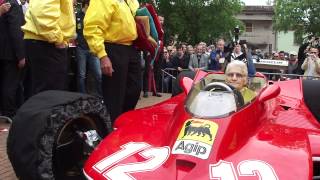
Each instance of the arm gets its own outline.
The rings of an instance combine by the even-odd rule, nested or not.
[[[302,65],[301,64],[301,69],[304,70],[306,70],[308,67],[308,56],[304,61]]]
[[[104,35],[110,24],[112,20],[113,13],[117,10],[117,6],[113,3],[112,2],[114,1],[95,0],[91,0],[90,5],[87,10],[84,20],[84,30],[83,30],[85,38],[86,39],[91,51],[100,59],[103,57],[107,56],[107,54],[105,50],[104,41]]]
[[[320,59],[319,58],[315,60],[315,68],[317,73],[320,74]]]
[[[49,43],[53,43],[57,45],[65,43],[63,41],[63,35],[60,27],[58,22],[61,15],[60,6],[61,6],[60,1],[61,0],[39,0],[37,1],[31,1],[29,12],[31,18],[36,28],[38,34],[45,38]]]
[[[190,57],[188,68],[189,70],[194,71],[193,64],[193,53]]]
[[[24,21],[24,16],[22,10],[17,3],[12,3],[12,5],[10,11],[6,13],[8,24],[10,38],[12,41],[12,43],[14,50],[15,55],[17,60],[19,61],[24,60],[25,56],[23,36],[23,31],[22,33],[21,26],[23,25]]]

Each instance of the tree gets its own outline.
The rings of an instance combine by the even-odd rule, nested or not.
[[[168,42],[169,37],[177,35],[179,41],[181,41],[193,44],[197,43],[201,41],[209,42],[220,37],[230,37],[230,33],[236,25],[242,26],[241,22],[235,18],[235,15],[241,12],[243,4],[240,0],[141,0],[141,2],[146,2],[153,3],[156,7],[159,13],[165,17],[165,32],[166,42]]]
[[[302,35],[311,34],[309,35],[320,36],[320,19],[319,15],[320,9],[320,3],[315,0],[277,0],[275,3],[275,13],[274,18],[275,30],[279,31],[283,31],[294,30],[297,38],[301,39]]]

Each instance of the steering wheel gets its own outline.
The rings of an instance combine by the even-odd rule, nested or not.
[[[205,92],[206,91],[213,91],[217,90],[230,92],[234,94],[236,98],[236,102],[237,106],[238,109],[245,105],[244,100],[244,99],[241,93],[241,92],[231,85],[220,82],[213,82],[208,84],[204,87]]]
[[[220,82],[212,82],[208,84],[204,87],[205,92],[206,91],[209,91],[220,90],[224,91],[233,92],[233,89],[231,87],[224,83]]]

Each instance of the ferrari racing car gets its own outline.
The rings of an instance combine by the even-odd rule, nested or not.
[[[315,81],[299,79],[275,82],[269,81],[261,74],[257,73],[256,77],[250,79],[249,88],[256,93],[256,97],[250,102],[245,104],[241,95],[225,83],[226,74],[198,71],[193,81],[185,77],[181,82],[184,93],[152,106],[128,112],[121,115],[112,127],[108,113],[103,104],[102,100],[88,95],[55,91],[43,92],[33,97],[24,104],[13,121],[8,138],[8,154],[18,178],[25,179],[47,179],[130,180],[183,180],[195,179],[230,180],[303,180],[320,179],[320,92],[320,81]]]

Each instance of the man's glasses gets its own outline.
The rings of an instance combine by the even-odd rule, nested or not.
[[[227,73],[226,75],[230,78],[236,77],[237,78],[242,78],[245,76],[243,74],[237,73]]]

